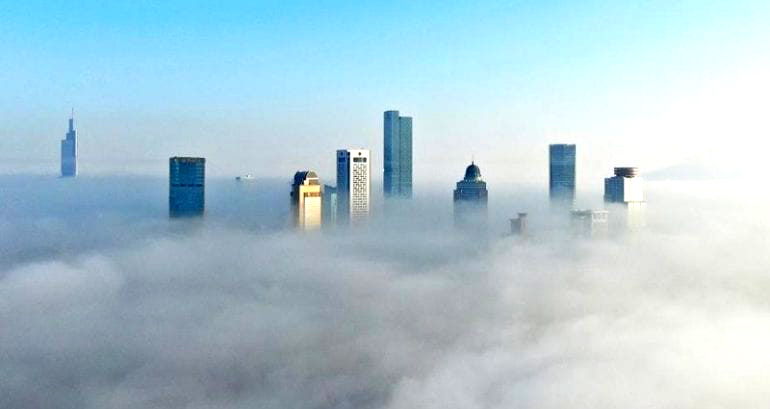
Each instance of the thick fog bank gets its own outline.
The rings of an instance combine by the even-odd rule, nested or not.
[[[76,190],[41,191],[33,185],[59,186],[58,181],[4,181],[0,245],[0,408],[397,408],[762,408],[770,398],[769,358],[766,352],[770,339],[770,261],[766,199],[758,198],[749,205],[693,185],[650,185],[650,227],[640,234],[609,240],[572,240],[548,230],[543,192],[490,191],[490,222],[503,224],[485,241],[451,229],[451,198],[438,191],[418,197],[415,204],[376,218],[368,229],[303,235],[283,229],[289,193],[282,181],[258,182],[247,195],[228,181],[210,185],[207,219],[197,227],[180,227],[166,221],[164,180],[124,180],[120,188],[103,179],[87,182]],[[506,214],[520,210],[533,212],[533,237],[527,241],[503,236]]]

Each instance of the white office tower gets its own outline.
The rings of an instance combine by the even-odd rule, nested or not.
[[[355,224],[367,220],[370,210],[370,176],[371,172],[370,151],[365,149],[343,149],[337,151],[337,208],[338,214],[337,221],[341,224]]]
[[[609,178],[605,178],[605,184],[604,199],[606,206],[610,213],[610,224],[612,229],[616,231],[631,230],[635,230],[645,226],[646,222],[645,217],[646,203],[644,197],[643,179],[638,176],[638,168],[634,167],[616,167],[614,170],[614,176]]]

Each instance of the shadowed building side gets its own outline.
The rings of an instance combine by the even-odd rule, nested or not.
[[[169,159],[169,214],[171,218],[180,217],[188,217],[203,216],[205,208],[205,158],[189,157],[173,157]]]
[[[297,171],[294,176],[291,194],[292,222],[295,227],[302,230],[311,230],[320,229],[322,222],[322,195],[321,186],[317,174],[312,171]]]
[[[322,194],[323,198],[322,207],[322,223],[324,229],[335,226],[337,222],[337,196],[337,191],[336,187],[328,185],[324,185]]]

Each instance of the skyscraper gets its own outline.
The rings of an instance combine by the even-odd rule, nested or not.
[[[370,151],[363,149],[343,149],[337,151],[337,207],[338,213],[337,222],[342,223],[356,223],[366,219],[370,210]]]
[[[399,111],[385,111],[384,116],[384,165],[383,186],[385,197],[392,197],[411,198],[412,194],[412,118],[399,116]]]
[[[483,181],[479,167],[472,162],[466,169],[464,179],[456,183],[456,188],[454,191],[454,215],[456,225],[463,228],[482,229],[486,227],[487,211],[487,202],[488,194],[485,181]]]
[[[549,193],[551,204],[560,207],[571,209],[574,204],[575,198],[576,174],[576,146],[573,144],[553,144],[549,146]]]
[[[297,171],[294,176],[290,197],[291,197],[292,220],[295,227],[304,230],[314,230],[321,227],[322,219],[322,194],[318,176],[312,171]]]
[[[639,172],[637,167],[616,167],[614,170],[614,177],[605,178],[604,185],[604,200],[610,211],[610,221],[613,228],[619,228],[636,229],[645,225],[645,213],[646,203],[644,199],[643,184],[642,178],[638,176]]]
[[[78,172],[77,165],[77,153],[78,149],[76,132],[74,128],[74,111],[69,120],[69,124],[68,131],[65,136],[65,139],[61,140],[61,177],[72,177],[77,176]]]
[[[171,217],[203,216],[204,211],[205,197],[205,158],[185,157],[173,157],[169,159],[169,213]]]
[[[324,185],[323,190],[323,204],[322,202],[323,209],[322,213],[323,227],[325,228],[335,226],[337,221],[338,206],[337,191],[336,187],[328,185]]]

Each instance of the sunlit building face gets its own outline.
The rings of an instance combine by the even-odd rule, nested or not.
[[[320,228],[322,223],[322,192],[318,177],[316,173],[312,171],[300,171],[295,174],[292,187],[291,198],[292,215],[293,223],[297,228],[304,230],[314,230]]]

